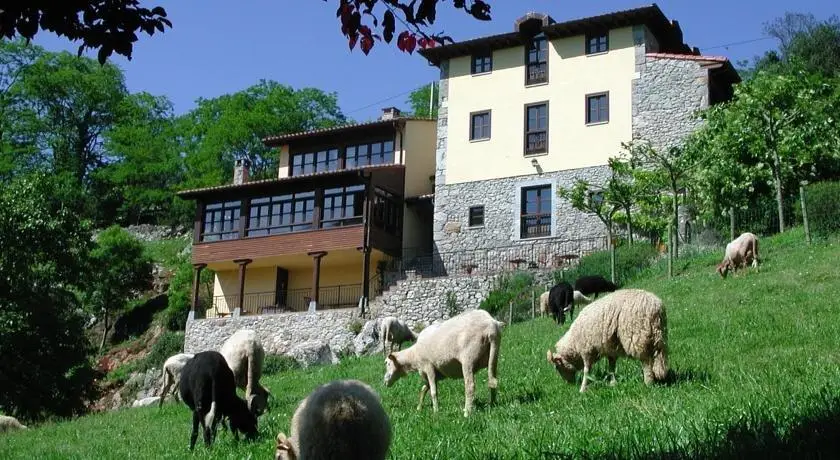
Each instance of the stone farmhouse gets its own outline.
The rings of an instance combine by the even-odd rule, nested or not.
[[[514,267],[554,269],[587,252],[605,248],[603,225],[595,218],[579,212],[557,196],[558,188],[570,186],[579,178],[598,183],[608,177],[608,158],[619,154],[622,143],[640,137],[663,149],[678,143],[700,124],[695,111],[729,99],[739,76],[727,57],[705,55],[685,44],[679,22],[667,18],[657,4],[559,23],[546,14],[528,13],[516,21],[511,32],[418,51],[441,72],[438,120],[404,117],[394,108],[386,108],[378,121],[265,138],[265,145],[277,147],[280,166],[276,179],[248,181],[248,161],[237,161],[233,184],[179,192],[179,196],[196,201],[193,253],[195,276],[192,319],[231,317],[247,317],[286,312],[363,311],[394,314],[427,324],[440,317],[443,292],[455,292],[463,308],[474,308],[490,288],[489,277]],[[205,267],[216,272],[213,302],[199,306],[198,276]],[[188,325],[188,348],[210,329],[205,325],[191,333]],[[275,350],[313,337],[297,332]],[[314,328],[312,333],[330,341],[329,336]]]

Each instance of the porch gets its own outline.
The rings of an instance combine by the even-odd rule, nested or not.
[[[240,315],[258,315],[293,312],[306,312],[313,299],[311,287],[281,291],[254,292],[245,294],[242,303],[242,309]],[[363,292],[363,283],[320,287],[318,291],[318,297],[317,310],[352,308],[357,308]],[[206,311],[206,318],[229,317],[239,304],[239,294],[226,295],[214,296],[210,307]]]

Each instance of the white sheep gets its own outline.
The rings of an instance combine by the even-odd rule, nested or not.
[[[2,433],[28,429],[28,427],[20,423],[15,417],[3,415],[0,415],[0,433]]]
[[[267,400],[270,395],[270,391],[259,383],[263,365],[265,352],[254,330],[242,329],[237,331],[223,343],[220,351],[234,374],[237,387],[244,390],[249,409],[256,415],[262,414],[267,409]]]
[[[488,368],[488,383],[491,405],[495,402],[497,385],[497,365],[503,322],[496,321],[489,313],[483,310],[473,310],[462,313],[443,322],[432,331],[423,330],[415,343],[407,349],[389,354],[385,360],[386,372],[384,378],[385,385],[389,387],[401,377],[414,370],[420,374],[423,385],[420,391],[420,399],[417,409],[421,409],[426,392],[430,390],[434,413],[438,411],[437,388],[437,380],[447,378],[464,379],[465,393],[464,417],[468,417],[472,410],[475,385],[474,374],[484,368]]]
[[[392,316],[382,318],[380,325],[380,337],[383,347],[383,355],[392,351],[395,343],[400,350],[403,342],[412,341],[417,340],[417,335],[409,328],[407,324]]]
[[[754,268],[758,269],[758,248],[759,250],[758,238],[752,233],[746,232],[726,245],[724,259],[716,268],[721,277],[725,278],[729,271],[735,271],[750,265]]]
[[[151,406],[163,399],[159,396],[151,396],[140,399],[134,400],[131,407],[134,408]]]
[[[170,391],[176,400],[180,401],[178,386],[180,379],[180,374],[185,364],[195,356],[191,353],[180,353],[170,356],[164,363],[162,373],[162,386],[159,395],[159,407],[162,407],[165,398]]]
[[[382,406],[380,398],[370,386],[358,380],[341,380],[328,383],[317,388],[299,404],[292,418],[290,436],[286,437],[283,432],[277,434],[275,460],[341,459],[346,460],[382,460],[386,458],[390,445],[392,434],[390,421]]]
[[[615,368],[617,358],[626,356],[642,361],[645,384],[651,384],[655,380],[660,381],[666,378],[668,370],[667,355],[667,325],[665,309],[661,300],[655,294],[639,289],[622,289],[596,300],[581,311],[568,330],[555,345],[556,353],[547,352],[547,359],[567,382],[574,383],[576,371],[583,369],[583,380],[579,392],[585,392],[591,368],[603,356],[608,357],[610,385],[616,385]]]
[[[539,300],[539,308],[540,316],[543,317],[549,314],[549,303],[548,305],[550,291],[546,291],[540,295]]]

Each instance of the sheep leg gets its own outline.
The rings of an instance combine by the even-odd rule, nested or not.
[[[193,420],[192,429],[190,437],[190,450],[193,450],[198,436],[198,430],[201,419],[201,417],[197,411],[193,411]],[[203,429],[203,423],[202,426]]]
[[[488,385],[490,396],[490,404],[495,404],[497,394],[498,382],[497,375],[498,371],[497,366],[498,363],[499,341],[491,340],[488,363]]]
[[[579,391],[582,393],[586,390],[588,382],[590,369],[590,360],[585,355],[583,359],[584,363],[582,383]]]
[[[429,388],[429,392],[432,400],[433,408],[433,412],[438,412],[438,405],[437,392],[436,381],[435,376],[433,371],[431,374],[427,372],[427,379]]]
[[[652,384],[654,380],[654,376],[652,364],[650,358],[642,361],[643,374],[645,384],[648,385]]]
[[[609,386],[614,386],[617,384],[615,376],[616,365],[617,357],[608,357]]]
[[[422,409],[423,402],[426,394],[429,388],[428,384],[424,382],[421,388],[419,398],[419,403],[417,407],[418,411]]]
[[[168,391],[170,386],[171,386],[172,380],[168,371],[164,368],[163,375],[163,383],[162,387],[160,391],[159,408],[163,406],[164,399]]]
[[[475,378],[472,367],[468,366],[462,365],[462,372],[464,380],[465,390],[465,396],[464,417],[468,417],[472,411],[475,387]]]

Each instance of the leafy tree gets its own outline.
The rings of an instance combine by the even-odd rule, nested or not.
[[[407,101],[411,108],[413,116],[420,117],[436,118],[438,114],[439,98],[439,87],[434,83],[430,83],[411,92]]]
[[[61,190],[66,184],[59,177],[39,173],[17,177],[0,185],[0,269],[0,342],[0,411],[27,418],[38,418],[45,415],[69,416],[83,411],[86,399],[92,396],[93,371],[88,360],[89,344],[84,334],[84,320],[76,294],[84,289],[88,255],[92,245],[89,222],[81,220],[77,212],[55,197],[67,194]]]
[[[105,148],[112,161],[95,173],[95,178],[101,181],[119,207],[117,211],[119,221],[126,223],[157,222],[171,221],[171,211],[174,190],[183,178],[183,162],[180,156],[175,119],[171,102],[164,96],[157,97],[145,92],[131,95],[124,99],[120,107],[120,119],[105,135]]]
[[[109,319],[124,310],[129,299],[150,286],[152,265],[151,260],[145,253],[143,245],[133,236],[118,226],[111,226],[97,236],[97,245],[91,252],[91,269],[95,274],[85,295],[86,306],[102,318],[104,330],[99,350],[103,349],[109,332],[113,325]]]
[[[28,159],[32,158],[33,152],[32,146],[24,144],[17,134],[21,120],[18,112],[21,105],[21,98],[13,90],[19,83],[26,68],[30,66],[43,52],[41,48],[33,45],[29,47],[20,40],[9,41],[4,39],[0,44],[0,178],[10,179],[12,175],[25,167]]]
[[[256,179],[276,176],[278,154],[263,144],[262,139],[268,136],[283,134],[336,125],[347,121],[338,106],[337,95],[312,88],[297,90],[273,81],[262,80],[257,84],[241,91],[211,99],[199,99],[196,108],[181,118],[177,128],[184,143],[185,159],[187,169],[186,186],[217,185],[231,180],[234,160],[238,158],[248,158],[251,162],[251,176]]]
[[[840,75],[840,24],[836,16],[828,21],[820,24],[806,33],[795,35],[787,48],[788,55],[801,63],[806,70],[822,73],[825,76],[833,76]]]
[[[115,51],[131,60],[133,44],[138,38],[136,32],[144,31],[151,36],[157,30],[163,33],[165,26],[172,26],[164,9],[159,6],[149,9],[139,7],[139,0],[112,1],[108,0],[74,0],[57,2],[5,2],[0,12],[0,36],[10,39],[20,35],[29,41],[41,30],[51,31],[72,41],[82,40],[82,44],[77,51],[80,57],[85,48],[98,49],[98,59],[101,65]]]

